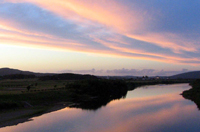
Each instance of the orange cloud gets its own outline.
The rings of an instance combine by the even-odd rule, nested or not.
[[[195,52],[197,51],[196,47],[190,46],[192,45],[186,45],[188,44],[182,45],[186,42],[183,41],[178,43],[178,44],[171,38],[177,38],[179,37],[173,34],[166,34],[164,33],[161,35],[162,34],[150,33],[146,35],[141,35],[127,34],[126,36],[131,38],[146,42],[148,42],[154,44],[155,44],[164,48],[168,48],[173,50],[174,51],[178,53],[181,51],[179,50],[188,51]],[[180,37],[179,39],[181,39]],[[180,43],[182,44],[179,44]]]
[[[128,57],[132,58],[130,57],[141,59],[145,59],[157,61],[172,63],[181,63],[181,61],[200,61],[200,59],[198,58],[184,58],[168,55],[170,54],[165,54],[153,53],[143,50],[134,49],[130,48],[127,48],[122,45],[118,45],[117,43],[123,43],[123,42],[115,40],[114,42],[108,42],[101,40],[97,38],[93,38],[95,41],[100,43],[112,49],[117,51],[117,53],[122,52],[127,53],[132,53],[137,55],[133,56],[135,55],[126,56],[126,55],[124,56]],[[122,53],[121,56],[125,55]],[[146,55],[143,57],[141,56]],[[127,43],[124,44],[127,45]]]

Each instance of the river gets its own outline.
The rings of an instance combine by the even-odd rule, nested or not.
[[[41,116],[32,118],[30,121],[13,126],[6,127],[0,128],[0,132],[173,132],[196,132],[200,131],[200,112],[197,107],[195,103],[189,100],[184,99],[180,94],[181,92],[190,88],[189,84],[175,84],[171,85],[159,85],[147,86],[141,87],[127,93],[126,98],[112,101],[106,105],[94,111],[89,110],[85,110],[74,108],[66,108],[53,112],[42,115]]]

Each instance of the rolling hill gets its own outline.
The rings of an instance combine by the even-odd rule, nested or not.
[[[8,75],[19,74],[29,75],[33,75],[37,74],[37,73],[26,71],[22,71],[17,69],[5,68],[0,68],[0,76]]]
[[[200,79],[200,71],[191,71],[193,72],[189,72],[175,75],[169,77],[172,79]]]

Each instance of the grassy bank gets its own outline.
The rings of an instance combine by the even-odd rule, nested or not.
[[[193,87],[192,88],[183,92],[182,95],[184,98],[191,100],[195,103],[196,103],[196,104],[200,111],[200,79],[199,79],[189,84]]]
[[[104,104],[112,100],[113,99],[120,98],[126,94],[127,90],[126,84],[124,81],[116,80],[93,80],[71,81],[42,81],[30,80],[26,81],[24,80],[20,80],[13,82],[13,80],[12,79],[10,84],[8,80],[0,84],[1,88],[0,93],[0,109],[1,111],[9,109],[15,109],[24,107],[47,106],[52,106],[60,102],[71,102],[74,104],[81,104],[82,107],[84,103],[94,101],[98,102],[99,106],[97,107],[100,107],[100,102]],[[27,84],[32,84],[30,90],[26,89]],[[17,87],[21,83],[21,87]],[[33,85],[33,84],[37,84],[38,85]],[[86,109],[89,109],[89,105],[88,108]]]
[[[90,110],[96,110],[101,107],[107,105],[111,101],[117,99],[124,98],[126,95],[128,90],[132,90],[139,86],[148,85],[162,84],[185,83],[188,81],[186,80],[151,80],[141,81],[119,80],[108,80],[102,79],[82,80],[76,81],[70,80],[72,81],[66,80],[48,80],[44,81],[36,79],[20,79],[16,80],[0,80],[0,116],[5,118],[0,118],[0,127],[2,127],[11,124],[16,124],[20,122],[28,121],[29,118],[35,116],[39,115],[53,111],[58,110],[65,107],[73,107]],[[28,91],[27,86],[31,86]],[[13,120],[17,120],[14,123]],[[12,123],[6,123],[10,121]]]

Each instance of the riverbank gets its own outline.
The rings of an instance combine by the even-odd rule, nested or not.
[[[18,125],[18,124],[30,121],[32,120],[31,118],[43,115],[43,114],[52,112],[62,109],[66,107],[68,107],[73,104],[70,102],[62,102],[64,103],[55,104],[54,106],[38,107],[30,108],[20,109],[5,111],[0,113],[0,128],[8,126]]]
[[[132,90],[139,86],[147,85],[164,84],[184,83],[188,80],[158,81],[135,81],[113,80],[86,80],[82,81],[78,81],[65,83],[65,86],[62,86],[64,83],[64,81],[60,82],[59,80],[59,85],[55,87],[55,82],[50,81],[50,82],[46,81],[42,83],[37,81],[37,87],[32,87],[30,91],[28,91],[24,88],[19,88],[19,90],[15,89],[15,91],[12,90],[12,93],[8,93],[8,91],[2,91],[5,89],[1,89],[0,100],[0,116],[3,118],[0,118],[0,127],[4,127],[10,125],[17,125],[18,123],[22,123],[28,121],[33,117],[37,116],[54,111],[67,107],[74,107],[89,110],[96,110],[103,106],[107,105],[110,101],[126,97],[127,91]],[[53,87],[49,87],[50,83]],[[39,84],[40,88],[37,88]],[[16,85],[15,83],[11,85]],[[62,87],[57,87],[61,85]],[[47,86],[50,88],[45,87]]]
[[[196,104],[199,110],[200,110],[200,79],[199,79],[189,84],[193,87],[191,89],[184,91],[183,91],[182,95],[183,97],[192,101]]]
[[[111,101],[115,99],[119,99],[125,96],[127,92],[127,87],[125,82],[121,80],[85,80],[83,81],[78,81],[72,82],[64,87],[59,88],[37,89],[33,89],[30,91],[25,90],[23,91],[16,91],[12,93],[0,94],[0,116],[3,118],[0,118],[0,127],[4,127],[8,125],[15,125],[22,122],[29,121],[30,118],[61,109],[67,107],[73,107],[90,110],[95,110],[105,105]]]

